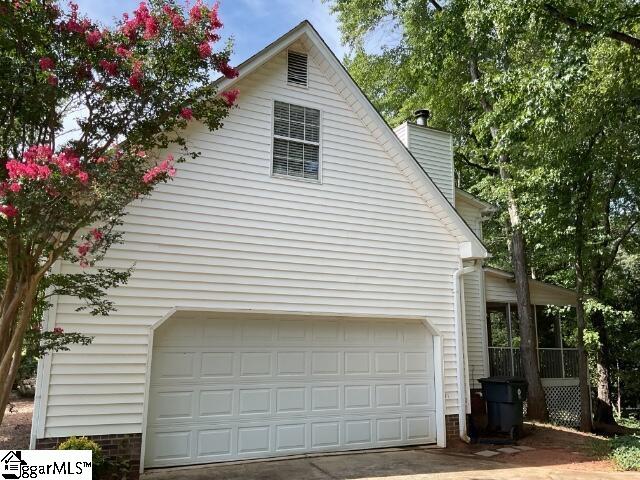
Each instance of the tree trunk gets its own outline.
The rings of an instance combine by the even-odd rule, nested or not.
[[[12,388],[16,378],[21,360],[22,348],[24,337],[30,323],[37,291],[37,287],[39,279],[31,278],[29,282],[21,287],[15,294],[19,298],[23,298],[20,307],[19,314],[13,314],[13,318],[9,319],[3,316],[0,323],[4,325],[10,325],[13,327],[1,332],[3,336],[10,338],[6,349],[1,352],[0,363],[0,379],[2,379],[0,386],[0,424],[2,423]]]
[[[591,412],[591,400],[590,381],[588,373],[588,360],[585,347],[584,338],[584,334],[586,323],[584,304],[584,272],[583,268],[584,240],[584,217],[582,207],[578,206],[575,219],[575,262],[576,284],[576,309],[577,331],[578,371],[580,394],[580,429],[584,432],[588,432],[592,431],[593,427]]]
[[[617,413],[618,417],[622,417],[622,397],[621,384],[620,371],[619,362],[617,362]]]
[[[608,335],[606,329],[604,314],[598,310],[593,313],[591,317],[594,330],[598,333],[599,339],[599,347],[596,353],[597,391],[597,397],[594,414],[594,422],[612,425],[617,425],[614,417],[613,410],[613,405],[611,399],[611,374]],[[594,291],[594,297],[600,298],[597,291]]]
[[[588,362],[584,340],[585,323],[584,296],[584,285],[583,281],[582,270],[576,261],[576,287],[577,299],[576,308],[577,330],[578,369],[580,393],[580,429],[584,432],[589,432],[593,429],[591,413],[590,390],[590,383],[588,373]]]
[[[537,351],[537,337],[532,316],[527,268],[525,239],[522,230],[515,192],[510,184],[511,176],[508,167],[511,161],[507,153],[501,153],[498,161],[500,178],[508,190],[508,209],[511,232],[510,249],[515,278],[518,313],[520,321],[521,341],[520,349],[525,378],[528,383],[527,412],[528,417],[535,420],[548,421],[548,414],[544,392],[539,373]],[[470,75],[473,82],[478,82],[482,76],[479,67],[477,58],[471,57],[469,64]],[[489,99],[481,97],[480,102],[482,109],[488,113],[493,112],[493,105]],[[499,129],[492,125],[489,129],[493,141],[499,144],[500,140]]]
[[[527,416],[531,419],[544,422],[549,421],[544,392],[539,374],[535,326],[532,318],[530,297],[526,261],[524,236],[516,223],[516,228],[512,228],[512,261],[514,270],[518,313],[521,341],[520,348],[522,365],[525,377],[528,384],[527,409]]]

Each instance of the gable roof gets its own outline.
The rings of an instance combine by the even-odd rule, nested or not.
[[[497,211],[497,207],[489,203],[482,200],[470,193],[463,190],[458,188],[455,189],[456,201],[463,201],[479,209],[482,214],[489,215]]]
[[[571,305],[575,305],[577,297],[576,291],[563,287],[528,277],[529,285],[537,290],[538,295],[541,293],[546,293],[558,295],[565,298],[565,304]],[[484,266],[483,271],[487,275],[503,279],[509,282],[515,282],[515,273],[492,267]],[[556,302],[551,304],[561,304]]]
[[[462,258],[486,258],[489,254],[481,241],[461,217],[422,167],[393,131],[346,70],[309,21],[305,20],[288,32],[242,63],[237,67],[239,74],[235,79],[221,78],[215,81],[220,90],[228,89],[297,41],[301,41],[308,49],[308,54],[323,70],[328,71],[327,77],[339,93],[347,102],[363,123],[395,162],[400,170],[410,182],[418,194],[439,218],[446,228],[458,241]]]

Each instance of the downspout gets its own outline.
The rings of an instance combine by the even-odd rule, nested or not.
[[[474,266],[464,267],[460,259],[459,267],[454,274],[454,307],[456,323],[456,351],[458,352],[457,359],[459,402],[459,429],[460,439],[466,443],[470,443],[470,438],[467,433],[467,419],[468,397],[467,385],[469,385],[467,360],[467,341],[465,309],[463,275],[477,270],[478,260],[474,260]]]

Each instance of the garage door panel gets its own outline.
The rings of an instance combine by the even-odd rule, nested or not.
[[[296,415],[308,415],[346,412],[350,414],[371,413],[375,414],[401,410],[407,411],[411,409],[426,410],[434,410],[435,396],[430,383],[398,383],[379,381],[368,382],[361,380],[357,382],[317,382],[312,385],[302,382],[285,384],[249,384],[212,386],[208,385],[177,385],[182,390],[176,390],[176,386],[168,387],[151,387],[150,392],[151,401],[148,417],[150,423],[161,425],[176,423],[225,420],[225,417],[251,418],[262,417],[267,418]]]
[[[220,417],[233,415],[233,407],[235,403],[234,398],[234,392],[231,388],[227,390],[201,390],[199,394],[199,417],[203,420],[208,417]]]
[[[303,376],[307,375],[307,356],[306,352],[296,351],[282,351],[276,353],[276,376],[284,376],[288,377]]]
[[[194,424],[190,426],[175,427],[175,431],[151,428],[148,435],[160,443],[151,447],[146,460],[148,466],[166,466],[180,464],[195,464],[246,458],[263,458],[282,455],[290,455],[304,452],[342,450],[429,443],[435,442],[435,415],[412,414],[398,413],[377,418],[364,415],[349,415],[339,419],[332,415],[320,416],[314,419],[303,416],[260,422],[244,420],[233,423],[220,423],[215,428]],[[189,456],[184,456],[189,448]]]
[[[148,467],[203,463],[321,451],[340,450],[436,442],[435,402],[432,339],[421,323],[338,320],[323,321],[303,319],[293,321],[275,319],[222,322],[226,343],[207,343],[214,335],[213,320],[190,322],[192,344],[184,343],[189,336],[182,330],[178,345],[172,343],[173,331],[183,329],[182,321],[160,334],[153,355],[145,462]]]
[[[200,355],[200,366],[200,378],[215,378],[215,379],[234,376],[234,367],[235,361],[234,356],[234,352],[202,352]]]
[[[233,439],[233,428],[215,428],[202,430],[197,432],[197,450],[196,457],[199,459],[209,459],[213,461],[219,460],[223,457],[228,457],[232,455]]]

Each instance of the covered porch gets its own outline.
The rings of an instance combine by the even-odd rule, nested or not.
[[[573,307],[561,307],[546,305],[534,305],[532,311],[535,327],[538,349],[538,360],[541,378],[557,379],[578,378],[578,359],[575,341],[575,316]],[[488,303],[486,308],[490,375],[508,375],[523,376],[520,358],[520,333],[519,322],[516,305],[509,303]]]
[[[547,406],[553,423],[569,426],[579,425],[580,411],[578,374],[578,357],[576,343],[575,292],[532,279],[529,283],[532,303],[532,315],[535,326],[539,370],[545,392]],[[513,274],[501,270],[485,268],[486,332],[487,360],[489,375],[523,376],[520,351],[521,338]]]

